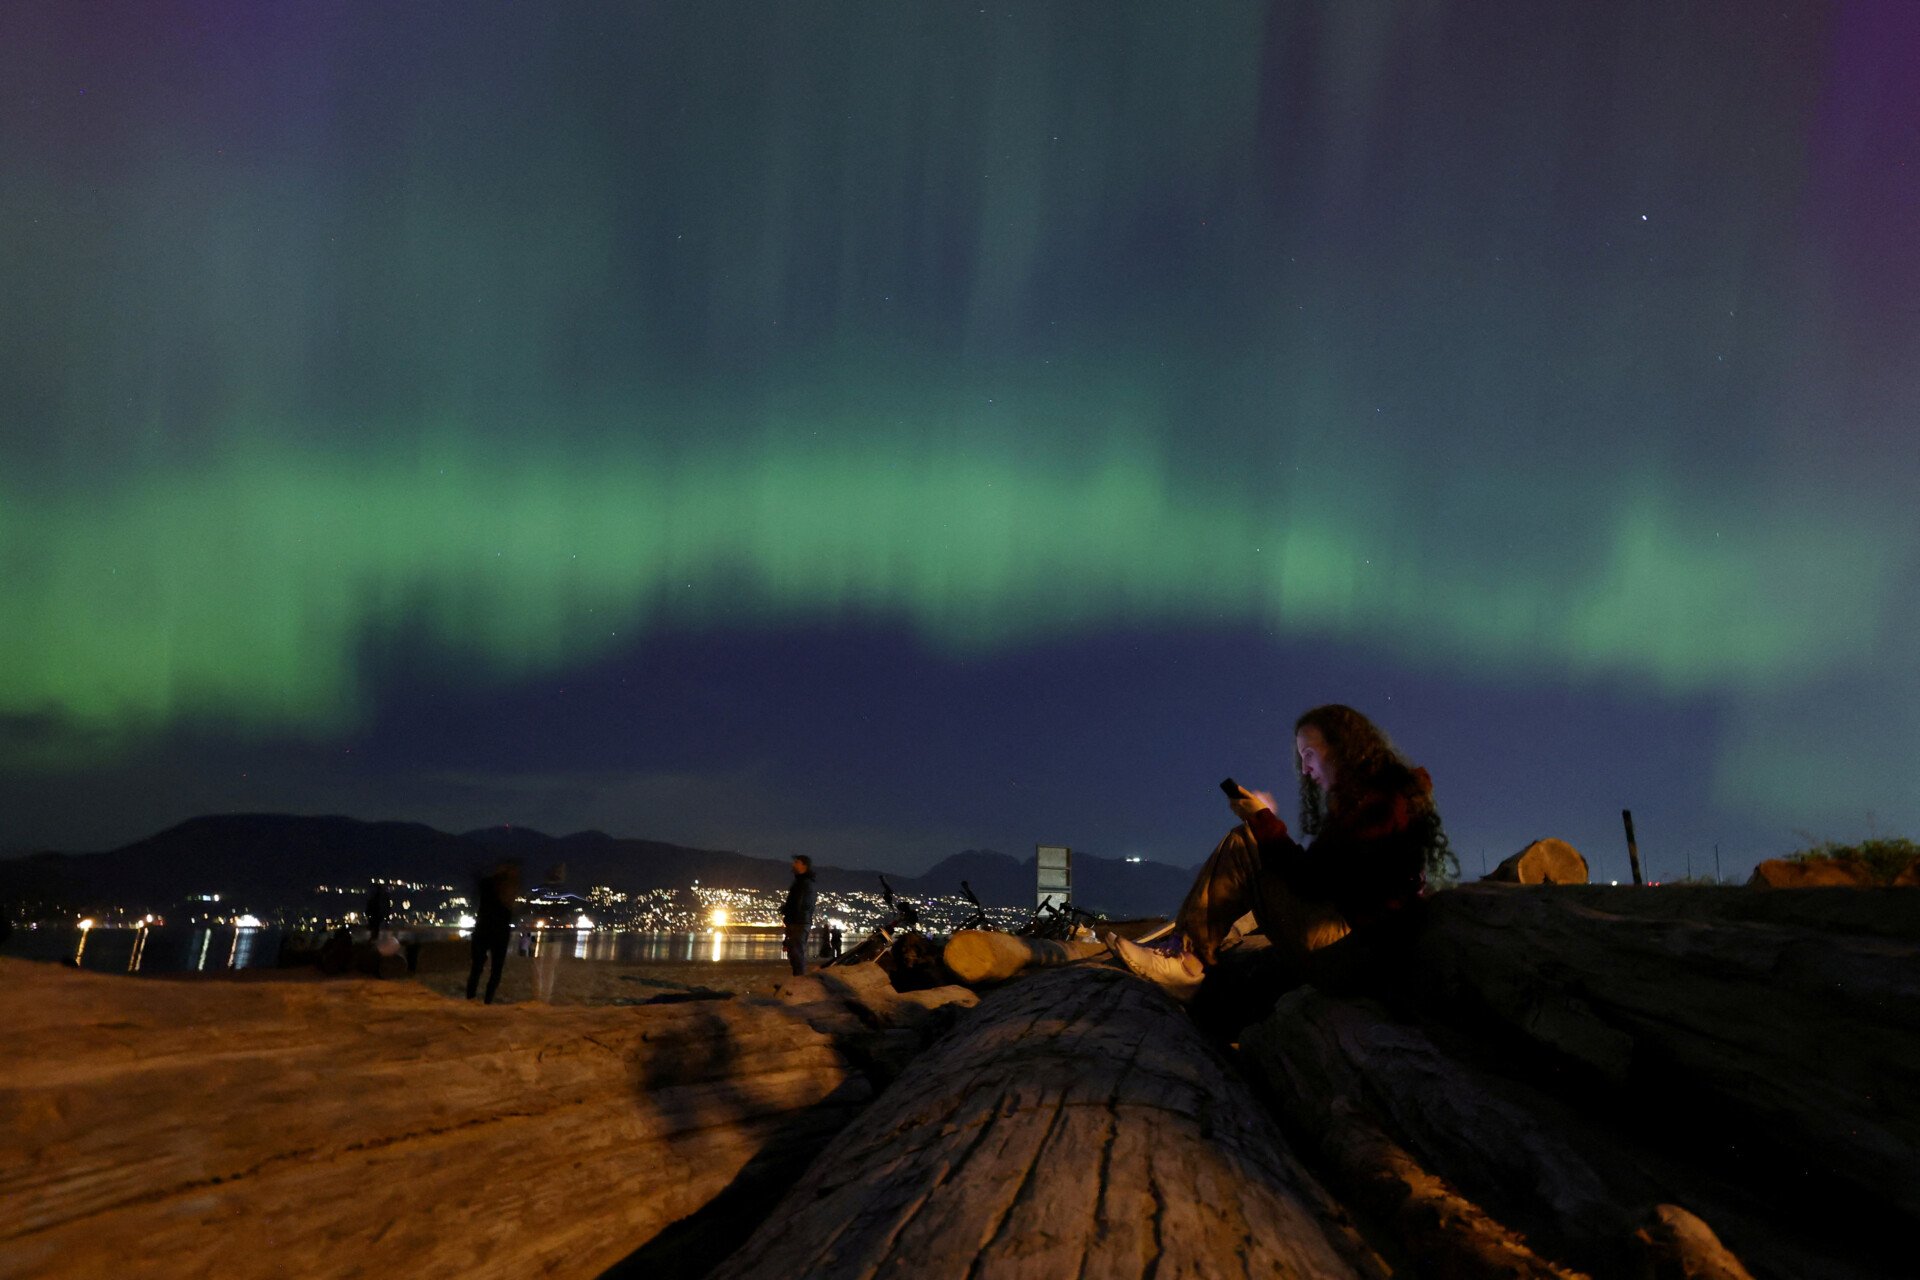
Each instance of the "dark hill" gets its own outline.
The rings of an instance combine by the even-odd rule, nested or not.
[[[631,889],[686,886],[695,881],[750,888],[779,889],[791,880],[787,861],[636,839],[618,839],[596,830],[555,837],[530,828],[487,828],[455,836],[418,823],[280,814],[231,814],[197,817],[119,849],[93,854],[45,853],[0,861],[0,897],[32,902],[57,901],[77,906],[168,906],[192,895],[214,893],[245,904],[266,905],[302,900],[320,883],[363,884],[372,877],[393,877],[464,887],[478,872],[506,857],[520,860],[528,887],[542,883],[552,870],[564,870],[565,886],[578,892],[598,883]],[[838,873],[849,888],[875,886],[875,873]]]
[[[197,817],[119,849],[92,855],[62,855],[68,874],[93,895],[145,897],[157,903],[199,893],[219,893],[243,899],[271,898],[335,880],[364,882],[370,876],[397,876],[447,883],[470,874],[477,847],[424,824],[391,821],[367,822],[341,816],[302,816],[278,814],[234,814]]]
[[[478,843],[514,847],[537,845],[550,841],[555,837],[532,828],[507,825],[501,825],[475,829],[461,834],[460,838]]]
[[[578,893],[599,883],[630,891],[704,883],[733,887],[780,890],[791,880],[788,861],[585,831],[557,837],[526,827],[492,827],[454,835],[418,823],[277,814],[232,814],[197,817],[119,849],[95,854],[46,853],[0,860],[0,896],[23,901],[61,901],[77,908],[119,905],[161,909],[194,894],[219,893],[227,900],[263,907],[303,900],[318,884],[362,884],[376,876],[462,886],[503,856],[520,860],[528,888],[563,870],[565,887]],[[1158,863],[1133,863],[1076,852],[1074,862],[1077,902],[1117,916],[1170,912],[1186,888],[1191,873]],[[1036,863],[989,850],[968,850],[944,859],[920,876],[889,876],[895,890],[911,898],[958,894],[964,879],[988,906],[1031,905]],[[819,886],[826,891],[877,890],[878,871],[819,865]]]
[[[1035,870],[1031,860],[1024,864],[1012,856],[994,850],[968,850],[944,858],[917,877],[892,877],[896,889],[917,896],[959,894],[962,881],[968,882],[977,896],[988,905],[1030,904],[1033,896]]]

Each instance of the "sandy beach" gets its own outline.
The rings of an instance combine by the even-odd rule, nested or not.
[[[714,992],[728,994],[771,994],[774,984],[791,973],[783,961],[666,961],[635,963],[585,960],[568,957],[555,959],[550,1004],[599,1006],[648,1003],[659,997]],[[466,947],[460,946],[458,955],[423,953],[419,972],[407,979],[449,998],[464,999],[467,974]],[[535,1000],[536,960],[509,954],[495,1004],[527,1003]]]

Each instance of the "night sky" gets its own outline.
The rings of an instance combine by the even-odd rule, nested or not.
[[[203,811],[278,810],[628,835],[909,871],[971,846],[1025,854],[1037,840],[1191,865],[1233,821],[1214,785],[1226,773],[1291,800],[1291,722],[1321,701],[1358,705],[1425,766],[1467,872],[1549,834],[1585,850],[1599,878],[1627,878],[1619,809],[1632,807],[1651,875],[1711,872],[1716,840],[1729,876],[1813,839],[1920,833],[1920,445],[1920,7],[1909,0],[1299,3],[337,3],[25,1],[0,13],[0,847],[106,848]]]

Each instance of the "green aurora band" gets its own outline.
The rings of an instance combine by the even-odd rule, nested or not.
[[[1258,624],[1279,633],[1367,643],[1412,664],[1450,663],[1486,676],[1516,669],[1638,676],[1668,691],[1754,690],[1821,677],[1869,656],[1897,566],[1871,552],[1882,536],[1811,511],[1805,519],[1703,511],[1648,490],[1622,504],[1589,552],[1566,545],[1556,573],[1472,573],[1485,555],[1404,535],[1392,525],[1393,489],[1325,474],[1261,501],[1228,499],[1173,482],[1150,444],[1113,445],[1104,457],[1044,463],[971,449],[943,455],[873,446],[795,446],[770,437],[761,448],[651,457],[639,450],[597,458],[525,448],[480,454],[449,443],[407,458],[246,449],[182,475],[152,474],[82,498],[5,498],[0,529],[12,605],[0,621],[0,712],[68,720],[94,740],[210,717],[259,730],[331,733],[351,727],[366,707],[356,668],[368,642],[386,634],[414,635],[500,679],[566,670],[657,628],[905,620],[934,648],[965,655],[1116,626]]]

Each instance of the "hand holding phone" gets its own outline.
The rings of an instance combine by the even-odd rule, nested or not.
[[[1229,776],[1219,784],[1222,791],[1227,797],[1236,815],[1244,820],[1250,820],[1260,809],[1271,807],[1271,798],[1262,794],[1254,793],[1243,787]]]

